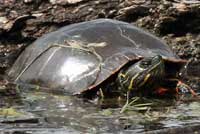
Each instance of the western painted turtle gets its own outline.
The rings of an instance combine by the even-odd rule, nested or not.
[[[141,88],[151,88],[158,87],[163,80],[170,78],[175,78],[183,65],[187,62],[186,61],[178,58],[167,45],[158,38],[128,23],[107,19],[98,19],[96,20],[66,26],[54,32],[45,35],[38,39],[25,49],[8,72],[8,76],[14,81],[35,84],[43,87],[54,88],[61,88],[70,94],[79,94],[85,91],[93,89],[114,75],[118,73],[118,80],[121,86],[125,89],[136,91]]]

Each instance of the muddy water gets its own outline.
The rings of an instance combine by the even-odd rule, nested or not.
[[[123,113],[119,113],[124,102],[117,99],[110,99],[94,101],[90,101],[75,97],[63,95],[54,95],[49,93],[39,92],[35,92],[33,93],[25,93],[18,98],[14,100],[10,101],[6,100],[7,104],[9,102],[8,108],[0,109],[0,132],[7,132],[12,133],[16,132],[21,133],[30,133],[47,134],[51,133],[54,134],[77,133],[147,133],[153,133],[157,131],[161,132],[168,131],[176,133],[180,127],[182,131],[186,131],[187,126],[196,125],[200,125],[200,102],[197,100],[180,101],[170,100],[166,100],[146,99],[142,101],[154,103],[148,110],[139,111],[135,110],[129,110]],[[192,129],[187,131],[196,131],[200,134],[200,131]]]

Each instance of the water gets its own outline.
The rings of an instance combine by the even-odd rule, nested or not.
[[[196,99],[182,101],[178,101],[171,99],[160,100],[154,99],[146,99],[143,101],[149,102],[153,102],[153,105],[148,110],[138,111],[129,110],[123,113],[119,113],[124,102],[116,98],[114,99],[108,99],[96,101],[90,101],[79,98],[72,96],[60,95],[56,95],[48,93],[40,92],[34,92],[32,93],[26,93],[22,96],[16,99],[12,99],[12,101],[8,101],[9,99],[5,97],[5,101],[7,102],[7,108],[3,107],[0,111],[0,132],[5,132],[12,133],[16,132],[23,133],[49,134],[80,133],[145,133],[149,132],[149,133],[162,130],[169,128],[171,129],[174,128],[175,133],[177,128],[186,127],[186,126],[195,124],[200,126],[200,102]]]

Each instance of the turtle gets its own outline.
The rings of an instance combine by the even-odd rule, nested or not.
[[[162,89],[160,85],[166,80],[176,78],[181,69],[188,61],[179,58],[166,43],[154,35],[147,32],[129,23],[111,19],[97,19],[95,20],[87,21],[69,25],[61,28],[56,31],[44,35],[35,41],[24,50],[7,73],[10,80],[19,83],[26,83],[35,84],[43,87],[47,87],[53,89],[63,89],[68,94],[75,95],[90,91],[101,85],[115,75],[117,77],[116,80],[120,87],[126,91],[139,91],[143,89],[155,88]],[[154,90],[161,92],[164,90]],[[180,86],[183,83],[178,82]]]

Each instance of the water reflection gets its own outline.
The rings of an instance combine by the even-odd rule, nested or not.
[[[128,111],[120,115],[120,106],[119,102],[114,99],[107,99],[100,103],[95,103],[79,98],[71,96],[54,95],[52,94],[41,92],[37,92],[33,93],[26,93],[21,99],[20,97],[21,102],[17,105],[13,102],[14,106],[10,106],[22,115],[17,117],[13,116],[9,117],[1,116],[1,122],[0,126],[6,130],[10,129],[11,130],[20,129],[24,131],[27,127],[33,132],[47,132],[47,128],[51,128],[53,133],[57,134],[68,131],[76,133],[106,133],[127,132],[138,133],[165,128],[178,127],[193,123],[200,123],[200,103],[197,101],[188,102],[186,103],[176,102],[168,100],[150,100],[156,104],[151,107],[151,110],[147,111],[140,112],[136,111]],[[111,103],[115,106],[112,108],[108,108],[111,104]]]

